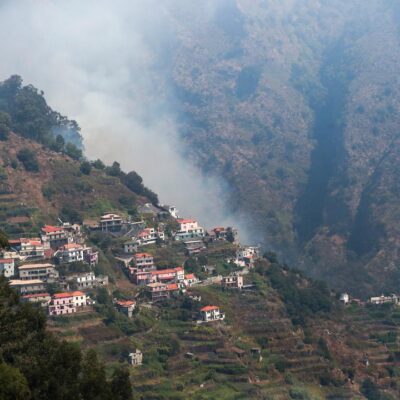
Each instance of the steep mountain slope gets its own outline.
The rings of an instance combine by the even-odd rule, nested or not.
[[[358,287],[373,289],[391,288],[391,273],[381,271],[388,268],[394,272],[398,263],[396,231],[397,221],[397,177],[399,85],[397,73],[400,56],[399,8],[396,2],[383,0],[363,1],[254,1],[217,1],[212,11],[199,12],[199,8],[182,2],[169,12],[175,24],[177,40],[176,47],[171,53],[171,78],[174,84],[184,137],[193,157],[205,172],[222,177],[230,184],[233,207],[248,212],[256,230],[262,232],[264,244],[279,250],[287,260],[298,260],[315,275],[327,278],[337,284],[349,272],[365,277]],[[360,272],[366,266],[373,279],[380,278],[371,288],[368,282],[371,276]]]
[[[81,221],[85,218],[96,217],[111,210],[119,211],[125,214],[129,212],[134,214],[138,204],[148,202],[147,198],[137,194],[128,188],[118,176],[112,176],[104,169],[92,168],[88,175],[81,171],[82,162],[73,159],[66,155],[52,151],[32,140],[10,133],[7,141],[0,141],[0,204],[0,227],[10,235],[37,233],[40,226],[51,221],[56,224],[58,218],[75,222]],[[21,150],[28,148],[33,151],[38,161],[38,171],[27,171],[22,162],[18,160],[18,155]]]

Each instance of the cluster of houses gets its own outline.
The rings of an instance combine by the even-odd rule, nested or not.
[[[13,239],[9,240],[10,248],[4,251],[0,260],[0,274],[9,279],[10,286],[19,292],[23,301],[38,303],[48,308],[49,315],[58,315],[74,313],[89,305],[92,301],[81,291],[108,284],[108,276],[98,276],[90,269],[98,263],[98,253],[85,244],[84,236],[81,230],[81,225],[64,223],[58,226],[50,225],[43,226],[39,237]],[[80,263],[88,265],[87,272],[75,272],[61,275],[58,267],[66,264]],[[50,285],[65,291],[51,296],[48,292]]]
[[[13,275],[12,269],[7,261],[11,260],[14,262],[35,262],[43,260],[53,260],[59,264],[77,262],[84,262],[90,265],[95,265],[98,261],[98,253],[94,251],[91,247],[85,245],[80,225],[65,223],[60,226],[46,225],[42,227],[40,237],[30,238],[9,239],[10,250],[4,251],[2,260],[1,261],[0,272],[9,277]]]
[[[346,292],[340,294],[339,301],[345,305],[352,303],[353,304],[357,304],[361,305],[368,304],[377,305],[390,304],[399,305],[400,303],[400,297],[395,294],[387,295],[382,294],[381,296],[374,296],[369,298],[367,302],[363,302],[362,300],[355,298],[351,298],[349,294]]]

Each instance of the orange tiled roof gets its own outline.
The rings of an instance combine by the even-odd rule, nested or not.
[[[199,310],[205,312],[210,311],[217,310],[220,308],[216,306],[206,306],[200,309],[202,310]]]

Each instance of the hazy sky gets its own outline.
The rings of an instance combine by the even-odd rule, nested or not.
[[[0,67],[0,80],[12,74],[20,74],[26,84],[31,83],[45,92],[46,99],[53,108],[77,120],[81,126],[88,157],[92,159],[100,157],[107,162],[119,161],[125,170],[135,170],[143,176],[146,184],[160,195],[161,202],[176,204],[185,216],[198,217],[202,223],[208,226],[232,221],[225,211],[220,183],[213,179],[206,179],[185,159],[176,124],[174,111],[167,100],[169,93],[160,64],[163,56],[174,43],[174,35],[170,23],[174,16],[165,11],[163,0],[124,0],[114,1],[84,0],[52,1],[48,0],[14,1],[3,0],[0,4],[0,48],[2,56]],[[198,2],[204,12],[212,13],[212,2]]]

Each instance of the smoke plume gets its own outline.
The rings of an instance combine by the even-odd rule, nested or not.
[[[225,190],[217,179],[204,177],[185,155],[185,150],[181,143],[175,115],[169,101],[171,95],[164,74],[168,58],[169,49],[174,45],[175,35],[172,22],[173,17],[164,6],[175,2],[158,0],[121,0],[117,1],[81,0],[58,1],[38,0],[16,2],[6,0],[0,4],[0,48],[2,55],[0,78],[4,79],[13,74],[20,74],[25,82],[44,90],[47,101],[55,109],[78,121],[81,127],[87,156],[92,159],[100,158],[109,163],[117,160],[125,171],[134,170],[143,176],[146,185],[159,194],[161,202],[177,205],[183,216],[197,217],[207,228],[219,224],[232,224],[238,226],[238,217],[233,218],[226,209]],[[195,3],[200,12],[213,13],[213,2],[204,1]]]

